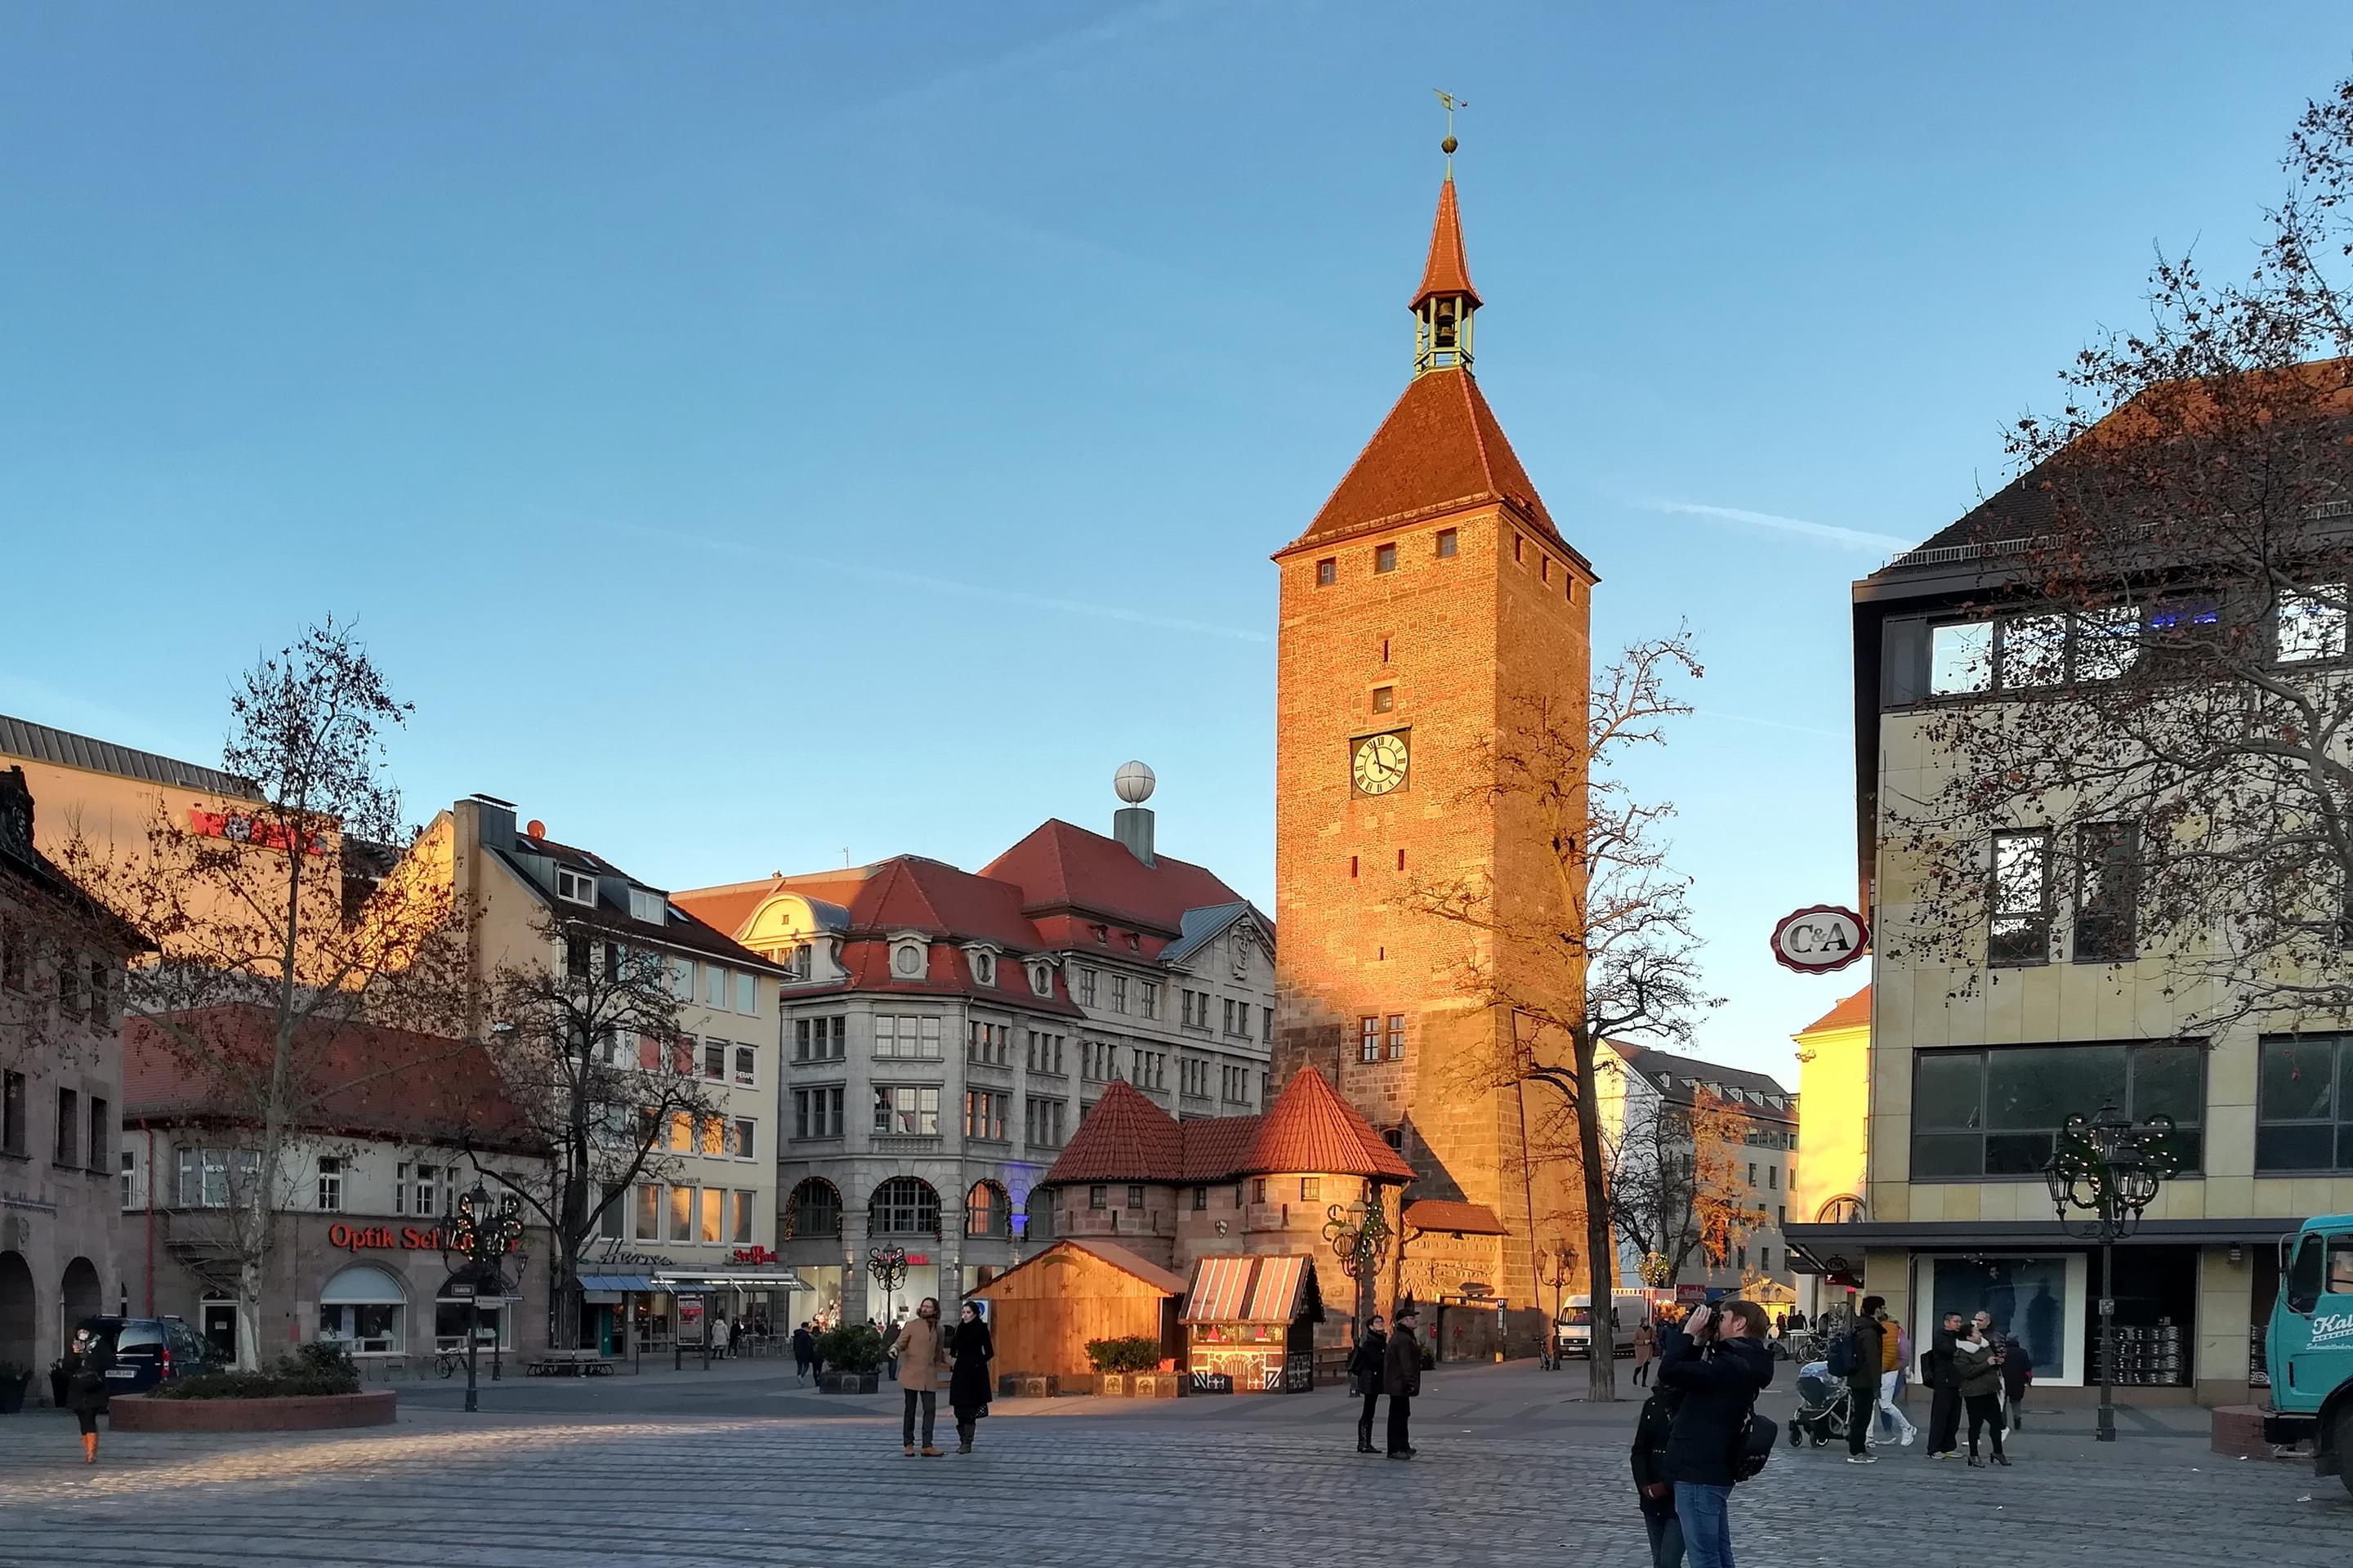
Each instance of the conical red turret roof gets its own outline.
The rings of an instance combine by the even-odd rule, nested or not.
[[[1472,283],[1459,216],[1454,185],[1450,173],[1441,186],[1427,262],[1419,288],[1409,305],[1409,310],[1417,311],[1432,297],[1457,295],[1466,297],[1474,308],[1482,303]]]
[[[1356,1109],[1344,1101],[1320,1072],[1308,1067],[1296,1074],[1265,1114],[1242,1170],[1251,1172],[1305,1172],[1353,1175],[1411,1181],[1415,1172]]]
[[[1042,1181],[1047,1184],[1126,1181],[1175,1181],[1181,1166],[1183,1140],[1176,1119],[1128,1083],[1115,1080],[1084,1118]]]

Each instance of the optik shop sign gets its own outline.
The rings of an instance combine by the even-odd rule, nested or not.
[[[446,1245],[443,1232],[438,1227],[421,1229],[414,1226],[359,1225],[337,1223],[330,1226],[328,1236],[331,1245],[346,1250],[440,1250]]]

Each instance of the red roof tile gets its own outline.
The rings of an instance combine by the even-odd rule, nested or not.
[[[1416,1173],[1356,1110],[1343,1100],[1319,1071],[1306,1067],[1296,1074],[1262,1117],[1260,1129],[1241,1169],[1252,1172],[1312,1172],[1380,1177],[1410,1182]]]
[[[295,1096],[310,1104],[298,1118],[300,1130],[352,1136],[455,1141],[463,1137],[484,1148],[530,1148],[536,1139],[480,1044],[370,1024],[318,1022],[297,1036]],[[153,1020],[127,1019],[124,1030],[124,1118],[241,1124],[255,1120],[252,1097],[238,1094],[208,1062],[266,1071],[272,1040],[271,1016],[258,1007],[237,1004],[174,1013],[171,1021],[191,1039],[185,1043]]]
[[[1224,1181],[1246,1171],[1250,1150],[1254,1143],[1263,1118],[1257,1114],[1197,1118],[1180,1122],[1183,1162],[1176,1179],[1185,1185]]]
[[[1799,1035],[1845,1029],[1867,1027],[1871,1024],[1871,988],[1867,986],[1840,1001],[1832,1010],[1798,1032]]]
[[[1047,1184],[1127,1181],[1173,1181],[1182,1167],[1182,1142],[1177,1123],[1163,1109],[1125,1082],[1113,1082],[1080,1124],[1065,1149],[1040,1181]]]
[[[1406,1207],[1403,1217],[1407,1224],[1423,1233],[1440,1232],[1465,1234],[1501,1235],[1508,1234],[1492,1209],[1485,1205],[1461,1202],[1426,1199],[1415,1201]]]
[[[1408,308],[1416,312],[1432,296],[1466,295],[1474,307],[1482,302],[1471,281],[1460,222],[1454,185],[1450,173],[1441,186],[1425,270],[1419,288]]]
[[[1558,543],[1558,530],[1470,372],[1457,367],[1425,372],[1412,380],[1306,531],[1279,555],[1372,530],[1496,503],[1509,503],[1536,531]]]
[[[1147,927],[1168,938],[1178,935],[1186,910],[1240,902],[1242,897],[1206,868],[1163,854],[1147,866],[1117,841],[1060,820],[1050,820],[983,868],[979,875],[1018,885],[1022,910],[1032,917],[1071,912],[1094,915],[1114,923]]]

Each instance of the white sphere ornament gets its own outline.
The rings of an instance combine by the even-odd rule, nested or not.
[[[1129,805],[1139,805],[1151,797],[1157,779],[1152,768],[1140,760],[1131,760],[1119,767],[1114,777],[1114,789],[1120,800]]]

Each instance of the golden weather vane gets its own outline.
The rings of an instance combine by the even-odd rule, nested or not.
[[[1441,151],[1448,156],[1448,169],[1451,175],[1451,159],[1458,145],[1454,133],[1453,118],[1456,111],[1469,107],[1468,103],[1444,90],[1433,89],[1433,92],[1444,107],[1447,117],[1447,132],[1441,143]]]

